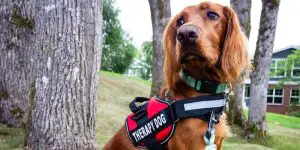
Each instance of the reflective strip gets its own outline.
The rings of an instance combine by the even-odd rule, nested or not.
[[[221,107],[225,105],[225,99],[220,99],[222,100],[218,100],[204,101],[196,102],[188,103],[184,104],[184,107],[185,111],[200,109],[211,108]]]

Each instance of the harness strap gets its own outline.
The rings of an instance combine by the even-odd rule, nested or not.
[[[136,97],[129,105],[130,108],[133,113],[135,113],[139,111],[140,110],[139,106],[138,106],[134,103],[139,102],[140,102],[140,103],[149,101],[149,98],[141,97]]]
[[[145,144],[148,150],[165,150],[166,146],[165,148],[165,144],[162,144],[157,141],[156,138],[152,138],[149,140],[145,141]]]
[[[202,96],[194,97],[174,102],[171,106],[174,113],[176,119],[178,120],[188,118],[199,118],[205,121],[209,121],[210,117],[210,113],[214,111],[217,116],[217,120],[219,115],[221,115],[225,105],[226,100],[224,96],[218,95],[214,96],[208,95],[210,96]]]

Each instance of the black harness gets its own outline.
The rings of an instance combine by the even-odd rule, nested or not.
[[[126,119],[126,127],[129,138],[135,146],[142,148],[146,148],[150,150],[162,150],[166,148],[166,144],[173,134],[175,130],[177,121],[188,118],[198,118],[207,122],[208,122],[208,128],[206,134],[204,135],[204,139],[207,145],[213,145],[214,139],[214,125],[218,123],[224,109],[226,102],[227,94],[224,93],[227,89],[227,84],[223,83],[216,83],[208,81],[197,80],[181,71],[181,79],[198,91],[204,90],[215,94],[189,98],[177,101],[171,101],[167,99],[161,99],[156,96],[150,99],[142,97],[137,97],[131,102],[129,106],[132,112]],[[136,105],[136,103],[141,103],[140,105]]]

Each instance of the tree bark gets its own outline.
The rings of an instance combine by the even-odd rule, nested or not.
[[[263,129],[265,125],[265,118],[267,102],[267,94],[269,75],[270,66],[271,62],[271,58],[273,50],[275,36],[277,21],[280,0],[262,0],[262,9],[261,13],[259,33],[256,45],[256,49],[254,59],[254,68],[253,72],[251,76],[250,97],[249,106],[249,124],[250,132],[258,131],[260,132],[267,129]],[[253,128],[258,128],[254,130]],[[257,134],[260,135],[262,134]]]
[[[243,128],[247,127],[246,126],[246,119],[245,115],[243,111],[243,97],[245,84],[244,83],[240,83],[234,86],[234,94],[232,98],[230,100],[229,106],[230,110],[229,117],[228,117],[231,124],[235,124]],[[230,3],[233,8],[237,14],[243,31],[248,39],[249,39],[251,28],[251,0],[230,0]]]
[[[32,56],[33,52],[34,22],[33,18],[34,12],[34,4],[33,0],[20,0],[16,1],[6,0],[2,0],[0,3],[0,73],[0,122],[9,125],[9,126],[22,127],[24,126],[27,120],[27,111],[28,95],[29,83],[32,79],[34,70],[32,65],[33,61],[33,57]]]
[[[29,97],[29,112],[33,112],[28,116],[31,116],[28,129],[29,131],[25,145],[27,149],[70,149],[74,150],[93,149],[97,149],[95,138],[95,124],[96,106],[95,104],[98,81],[98,74],[100,63],[100,53],[102,25],[101,19],[102,7],[102,0],[69,1],[65,0],[55,1],[57,0],[37,0],[35,6],[35,50],[33,55],[35,59],[35,65],[37,69],[35,80],[30,84]]]
[[[163,61],[164,57],[163,46],[163,32],[166,25],[171,14],[170,0],[148,0],[150,7],[152,24],[153,34],[153,43],[152,70],[152,81],[151,92],[150,96],[152,96],[158,94],[161,87],[162,87],[163,83]]]
[[[230,0],[230,3],[232,7],[238,15],[239,20],[243,31],[245,34],[247,38],[249,38],[251,29],[251,0]]]

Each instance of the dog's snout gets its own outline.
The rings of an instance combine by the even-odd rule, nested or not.
[[[197,29],[198,28],[193,25],[187,25],[180,27],[177,32],[177,38],[180,43],[184,45],[187,44],[191,44],[195,43],[195,42],[197,39],[199,35],[197,34],[199,34],[197,30]]]

